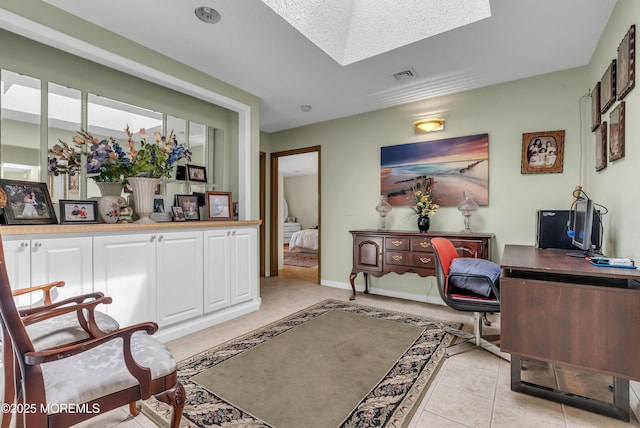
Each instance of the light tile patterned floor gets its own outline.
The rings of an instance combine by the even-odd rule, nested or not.
[[[487,352],[480,350],[474,350],[447,358],[418,408],[408,428],[520,427],[597,428],[640,427],[635,419],[627,423],[527,395],[511,392],[509,385],[509,363]],[[176,359],[181,360],[216,345],[253,330],[327,298],[347,300],[351,292],[321,286],[283,277],[264,278],[261,283],[262,306],[259,311],[176,340],[167,344]],[[465,323],[465,328],[471,330],[472,316],[453,311],[446,307],[407,301],[380,296],[358,294],[356,303]],[[133,418],[129,417],[127,410],[122,408],[77,426],[80,427],[112,427],[129,428],[152,427],[156,426],[143,415]]]

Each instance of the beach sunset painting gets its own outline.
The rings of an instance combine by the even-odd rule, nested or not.
[[[482,206],[488,205],[488,180],[489,176],[488,165],[488,133],[469,136],[444,139],[432,141],[381,147],[381,195],[386,195],[390,204],[394,206],[413,205],[412,187],[426,178],[430,184],[434,202],[442,206],[457,206],[463,197],[462,191],[469,191],[477,203]]]

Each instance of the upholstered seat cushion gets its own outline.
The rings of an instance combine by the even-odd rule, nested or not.
[[[500,266],[490,261],[477,258],[455,258],[451,263],[449,273],[449,282],[455,287],[468,290],[482,296],[489,297],[492,293],[491,285],[483,278],[476,278],[465,276],[456,276],[456,274],[475,275],[487,277],[495,284],[499,279],[501,270]]]
[[[33,343],[35,350],[41,350],[67,343],[88,339],[89,335],[80,327],[76,311],[56,317],[44,320],[27,326],[26,329]],[[99,311],[94,311],[96,323],[101,330],[105,332],[110,332],[118,329],[119,325],[113,318]]]
[[[41,365],[45,386],[46,401],[50,404],[67,404],[74,403],[81,404],[139,384],[126,368],[122,351],[122,339],[114,339],[104,344],[74,356]],[[152,380],[167,375],[176,370],[175,361],[165,346],[144,332],[136,332],[132,337],[132,353],[135,360],[140,366],[150,368]],[[58,406],[50,406],[54,411]]]

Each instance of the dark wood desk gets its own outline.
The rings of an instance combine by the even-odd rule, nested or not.
[[[435,276],[435,259],[430,240],[435,237],[444,237],[450,239],[462,257],[490,258],[490,250],[489,241],[495,235],[491,234],[474,233],[468,234],[452,232],[430,232],[424,233],[409,231],[379,230],[361,230],[349,231],[353,236],[353,265],[350,277],[350,282],[353,293],[349,300],[355,300],[355,288],[354,281],[358,273],[362,272],[365,279],[365,293],[368,293],[368,275],[379,277],[392,272],[399,274],[409,273],[415,273],[422,277]]]
[[[568,250],[552,249],[539,249],[529,246],[506,245],[502,258],[501,299],[501,350],[511,354],[511,389],[535,395],[628,421],[629,417],[629,380],[640,380],[640,339],[640,272],[635,269],[596,267],[584,259],[566,256]],[[613,376],[614,380],[613,404],[524,382],[521,378],[521,361],[522,357],[586,369]]]

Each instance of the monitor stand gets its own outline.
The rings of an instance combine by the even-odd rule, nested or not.
[[[570,252],[565,254],[570,257],[583,258],[590,257],[592,254],[587,251],[583,251],[585,252]]]

